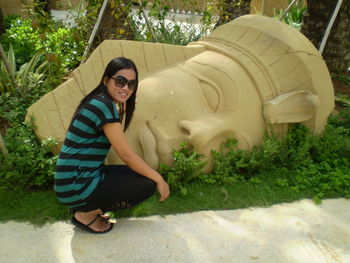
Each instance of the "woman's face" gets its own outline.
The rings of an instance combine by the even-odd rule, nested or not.
[[[136,74],[134,70],[132,69],[123,69],[118,71],[110,78],[106,77],[105,80],[105,85],[107,86],[107,90],[109,94],[116,103],[125,103],[133,93],[134,86],[136,82]]]
[[[218,149],[222,141],[230,137],[236,137],[239,141],[239,147],[248,149],[259,142],[263,136],[264,124],[262,113],[262,104],[251,79],[241,66],[233,60],[223,55],[210,51],[206,51],[183,63],[159,72],[142,80],[139,85],[138,94],[138,101],[132,122],[127,132],[128,140],[132,148],[148,162],[151,166],[156,167],[161,163],[169,163],[172,149],[177,149],[181,142],[186,141],[196,151],[209,156],[212,149]]]

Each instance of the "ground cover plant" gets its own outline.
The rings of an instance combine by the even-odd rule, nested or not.
[[[309,191],[302,191],[297,193],[287,188],[281,188],[277,185],[272,184],[268,178],[258,185],[242,182],[228,186],[216,184],[211,185],[197,182],[186,184],[187,194],[183,195],[180,191],[172,191],[170,198],[165,202],[158,202],[159,195],[155,195],[143,203],[133,208],[124,210],[117,211],[113,213],[116,218],[135,217],[155,215],[161,215],[191,212],[203,210],[211,210],[234,209],[250,207],[261,207],[283,202],[289,202],[310,197]],[[52,190],[30,191],[6,191],[0,190],[0,222],[5,222],[9,220],[24,221],[39,225],[49,222],[53,222],[59,220],[67,220],[71,217],[66,208],[59,204],[53,191]]]
[[[214,158],[214,170],[207,175],[199,169],[204,166],[200,155],[189,151],[185,149],[185,144],[181,145],[180,149],[173,151],[174,166],[162,165],[161,172],[168,177],[170,185],[179,189],[183,194],[187,194],[186,186],[187,182],[200,182],[211,184],[233,185],[242,182],[252,183],[259,185],[270,173],[272,182],[282,188],[288,188],[296,192],[308,189],[312,191],[314,200],[318,202],[324,197],[335,195],[350,198],[350,130],[347,125],[348,119],[343,118],[341,113],[337,118],[332,117],[323,134],[315,137],[303,125],[296,125],[291,128],[287,136],[281,139],[270,135],[266,135],[262,145],[254,147],[251,151],[244,151],[236,148],[237,142],[234,138],[228,140],[221,151],[211,151]]]

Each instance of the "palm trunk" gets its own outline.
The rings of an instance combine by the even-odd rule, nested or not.
[[[129,22],[129,14],[131,7],[131,2],[124,0],[111,0],[108,5],[103,15],[99,29],[98,34],[97,32],[98,37],[93,45],[95,47],[105,39],[125,39],[130,40],[134,39],[134,35]]]
[[[47,18],[49,18],[51,14],[50,6],[49,1],[50,0],[34,0],[34,11],[38,14]]]
[[[338,14],[331,31],[324,50],[323,56],[330,71],[333,72],[346,72],[349,64],[349,60],[346,56],[350,51],[350,19],[349,21],[350,13],[350,1],[343,1]],[[328,24],[335,8],[337,1],[320,0],[316,1],[312,0],[308,0],[307,3],[308,9],[307,14],[304,18],[302,29],[302,33],[318,48],[319,48]]]
[[[8,151],[2,136],[0,132],[0,151],[3,155],[3,156],[7,157],[8,155]]]
[[[0,10],[0,35],[4,33],[5,32],[4,19],[3,13],[1,7]]]
[[[251,0],[224,0],[219,8],[220,12],[220,16],[218,21],[215,27],[219,27],[218,26],[226,23],[238,17],[243,15],[250,14],[250,10]]]

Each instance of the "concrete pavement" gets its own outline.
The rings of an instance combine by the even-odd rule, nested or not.
[[[163,217],[155,216],[123,219],[119,220],[111,232],[103,235],[94,235],[75,228],[67,222],[59,222],[38,227],[23,223],[11,222],[0,224],[0,263],[36,262],[67,263],[111,262],[130,263],[138,262],[147,263],[244,263],[248,262],[285,263],[350,263],[350,199],[332,199],[323,201],[321,205],[316,205],[310,200],[302,200],[297,202],[281,204],[266,208],[255,208],[221,211],[204,211],[186,214],[172,215]]]

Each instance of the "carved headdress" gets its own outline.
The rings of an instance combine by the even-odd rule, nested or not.
[[[310,41],[306,37],[290,26],[268,17],[252,15],[246,15],[219,27],[208,36],[202,38],[196,42],[189,44],[189,46],[204,46],[206,50],[212,50],[230,57],[242,66],[250,76],[253,83],[262,100],[264,107],[263,111],[266,122],[272,124],[272,129],[277,132],[285,132],[289,123],[303,123],[316,133],[322,132],[328,117],[334,107],[334,98],[333,87],[327,67],[320,54]]]

